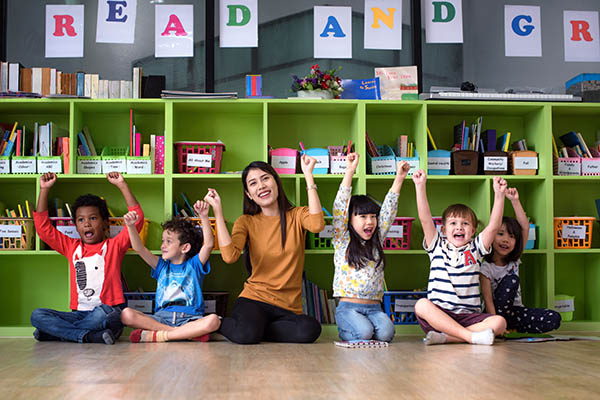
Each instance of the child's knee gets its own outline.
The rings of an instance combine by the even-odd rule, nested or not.
[[[505,318],[499,315],[491,316],[488,320],[490,324],[490,326],[493,330],[496,336],[501,335],[506,331],[507,323]]]
[[[123,325],[131,325],[135,319],[136,313],[132,308],[126,307],[127,308],[123,309],[120,315],[120,319]]]
[[[210,314],[204,317],[207,321],[207,327],[211,332],[215,331],[219,328],[221,324],[221,320],[219,318],[216,314]]]
[[[416,302],[414,307],[415,311],[416,314],[420,317],[424,317],[426,316],[428,312],[434,304],[429,300],[425,298],[421,298]]]

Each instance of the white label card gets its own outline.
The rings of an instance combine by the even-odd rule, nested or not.
[[[529,170],[533,169],[537,170],[538,168],[538,158],[536,157],[515,157],[514,160],[515,165],[515,169],[522,170]]]
[[[12,173],[36,173],[36,159],[12,159]]]
[[[20,238],[22,235],[22,225],[13,224],[15,225],[10,224],[12,225],[0,225],[0,237],[7,238]]]
[[[127,174],[152,174],[152,164],[151,160],[135,159],[127,159]]]
[[[272,156],[272,166],[275,168],[281,168],[294,169],[295,171],[296,165],[296,157],[288,156]]]
[[[579,176],[581,173],[581,163],[580,159],[558,159],[558,174],[564,176]]]
[[[126,173],[127,168],[125,159],[116,159],[114,160],[102,160],[103,173],[113,172],[113,171],[117,172]]]
[[[414,312],[414,307],[418,299],[396,299],[395,302],[394,308],[394,312]]]
[[[581,161],[581,173],[584,174],[590,174],[595,175],[600,174],[600,159],[590,159],[582,158]]]
[[[371,167],[372,165],[372,173],[376,174],[379,173],[395,172],[396,170],[396,163],[395,159],[386,159],[384,160],[372,160]]]
[[[585,239],[586,234],[587,230],[587,226],[583,225],[562,225],[562,239]]]
[[[559,312],[571,312],[575,311],[574,303],[574,299],[568,299],[566,300],[555,300],[555,304],[554,309]]]
[[[506,171],[508,168],[508,157],[484,157],[484,171]]]
[[[71,238],[78,239],[80,239],[80,236],[77,231],[75,226],[72,226],[68,225],[66,226],[58,226],[56,227],[58,231]]]
[[[330,172],[333,174],[344,174],[346,170],[347,165],[346,160],[340,161],[336,160],[332,160],[330,163]]]
[[[387,236],[386,234],[386,238],[402,238],[403,236],[403,225],[392,225],[389,230]]]
[[[102,160],[95,160],[77,159],[77,172],[83,174],[102,174]]]
[[[212,313],[216,313],[216,300],[206,300],[204,301],[205,309],[205,314]]]
[[[448,157],[430,157],[432,158],[428,158],[428,169],[437,170],[449,170],[450,168],[450,158]]]
[[[59,157],[59,159],[54,159],[50,160],[44,159],[38,159],[37,162],[38,173],[47,173],[45,172],[62,173],[62,161]]]
[[[1,174],[5,174],[10,173],[10,160],[6,159],[7,160],[0,160],[0,172]]]
[[[320,238],[332,238],[333,236],[334,230],[333,225],[326,225],[323,231],[320,232],[319,235]]]
[[[315,168],[329,168],[329,156],[327,155],[323,156],[311,156],[317,161],[315,165]]]
[[[187,167],[194,167],[211,168],[212,164],[212,154],[195,154],[189,153],[187,156]]]

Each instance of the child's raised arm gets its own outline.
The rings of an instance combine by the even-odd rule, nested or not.
[[[119,172],[111,172],[106,175],[109,182],[117,187],[121,192],[125,200],[128,207],[132,207],[137,206],[138,202],[123,177]]]
[[[518,192],[516,188],[508,188],[506,191],[506,196],[510,201],[514,209],[516,218],[522,229],[522,245],[524,250],[526,244],[528,240],[529,228],[529,221],[525,212],[520,202]]]
[[[316,185],[314,181],[313,173],[314,167],[316,163],[316,159],[305,154],[303,154],[300,161],[302,171],[305,177],[307,187],[309,212],[311,214],[318,214],[323,212],[321,203],[318,194]]]
[[[485,249],[489,249],[497,232],[501,226],[504,207],[504,202],[507,186],[507,182],[499,176],[495,176],[493,180],[494,198],[494,202],[488,225],[484,228],[481,234],[482,243]]]
[[[197,200],[193,207],[195,212],[199,215],[202,224],[203,238],[203,244],[198,254],[200,262],[204,265],[207,261],[214,246],[214,238],[210,224],[210,221],[208,216],[209,206],[209,202]]]
[[[426,247],[430,246],[436,234],[436,229],[432,217],[426,191],[426,175],[425,171],[419,169],[413,173],[412,178],[415,185],[418,215],[423,229]]]
[[[219,195],[215,189],[209,188],[207,193],[203,200],[211,206],[213,210],[215,216],[216,222],[216,230],[220,248],[227,246],[232,243],[232,239],[225,222],[223,214],[221,200]]]
[[[347,156],[347,160],[346,164],[347,164],[343,180],[342,181],[342,185],[346,187],[352,187],[352,180],[358,166],[359,162],[359,157],[358,153],[349,153]]]
[[[40,192],[36,207],[37,213],[47,211],[48,207],[48,202],[49,192],[51,188],[55,183],[57,179],[56,175],[50,172],[43,174],[40,178]]]
[[[392,186],[390,190],[398,195],[400,193],[403,182],[406,176],[410,169],[410,164],[406,161],[401,161],[396,163],[396,174]]]
[[[132,247],[148,265],[155,269],[157,265],[159,260],[157,256],[153,255],[143,244],[135,225],[140,218],[136,211],[131,211],[127,213],[123,217],[127,228]]]

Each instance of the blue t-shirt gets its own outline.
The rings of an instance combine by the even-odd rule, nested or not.
[[[205,265],[201,263],[197,254],[180,264],[173,264],[169,261],[160,258],[156,267],[152,272],[152,277],[158,280],[157,281],[155,312],[161,311],[184,312],[188,314],[198,315],[203,316],[205,311],[202,293],[202,284],[204,276],[210,272],[210,263],[207,261]]]

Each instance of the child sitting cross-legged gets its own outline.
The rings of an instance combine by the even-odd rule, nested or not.
[[[442,216],[441,236],[434,226],[426,193],[426,176],[424,171],[420,170],[413,174],[416,192],[418,214],[424,233],[424,247],[431,260],[427,298],[419,300],[415,305],[415,313],[421,327],[427,334],[423,342],[427,345],[454,342],[463,342],[492,346],[495,336],[505,333],[506,321],[502,316],[481,313],[479,274],[482,260],[491,250],[491,246],[497,231],[501,225],[506,189],[506,180],[495,176],[493,181],[494,201],[488,225],[476,237],[477,218],[473,210],[462,204],[457,204],[447,207]]]
[[[208,216],[209,204],[204,201],[197,201],[194,205],[194,209],[201,219],[202,231],[197,230],[191,222],[177,217],[163,224],[161,251],[161,257],[154,256],[142,243],[139,235],[134,226],[139,217],[135,212],[129,212],[124,217],[133,248],[153,270],[151,276],[157,280],[155,315],[146,315],[131,308],[126,308],[122,311],[121,320],[123,324],[136,328],[130,335],[130,342],[160,342],[190,339],[200,341],[208,341],[208,334],[218,329],[220,325],[219,317],[215,314],[204,316],[204,305],[201,287],[204,276],[210,272],[210,265],[208,259],[214,245],[214,240]]]

